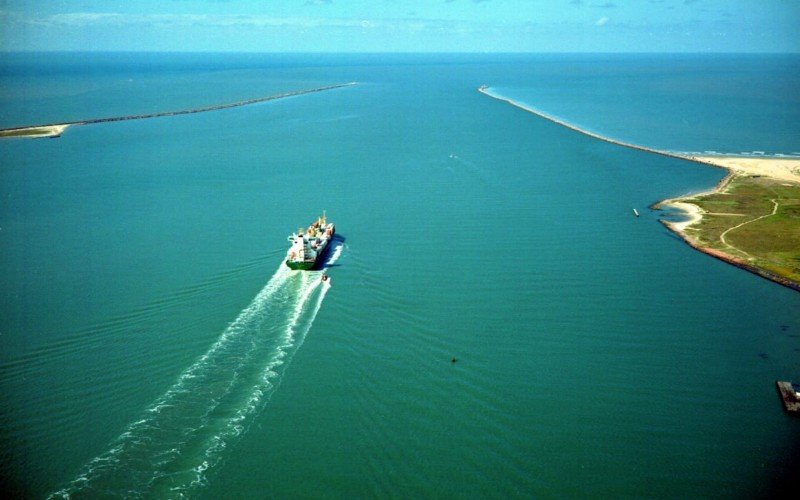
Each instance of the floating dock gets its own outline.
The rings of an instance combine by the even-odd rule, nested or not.
[[[800,387],[786,381],[777,381],[776,383],[779,394],[783,402],[784,408],[786,412],[791,414],[800,415],[800,392]]]

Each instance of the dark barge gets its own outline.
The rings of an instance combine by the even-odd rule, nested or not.
[[[786,381],[777,381],[776,383],[779,394],[783,402],[784,408],[786,412],[792,414],[800,416],[800,386]]]

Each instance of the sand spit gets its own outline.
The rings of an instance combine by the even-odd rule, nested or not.
[[[192,114],[227,109],[237,107],[290,97],[336,89],[356,85],[357,81],[348,83],[288,92],[230,103],[216,105],[197,108],[154,113],[89,119],[57,124],[50,124],[0,129],[0,137],[58,137],[69,125],[83,125],[107,122],[113,122]]]
[[[25,127],[0,130],[0,138],[9,138],[13,137],[20,138],[55,138],[60,137],[63,132],[71,125],[69,124],[58,124],[54,125],[39,126],[29,127]]]

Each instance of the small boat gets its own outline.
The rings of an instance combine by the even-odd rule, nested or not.
[[[636,217],[639,217],[639,212],[634,207],[633,212]]]
[[[310,270],[318,268],[323,262],[323,257],[335,233],[335,227],[333,223],[328,223],[324,211],[322,217],[320,217],[305,230],[301,228],[290,236],[288,238],[292,245],[287,255],[286,265],[294,270]]]

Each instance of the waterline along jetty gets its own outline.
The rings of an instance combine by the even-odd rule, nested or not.
[[[59,137],[68,126],[77,125],[84,125],[108,122],[113,122],[193,114],[239,107],[274,100],[331,90],[356,85],[357,81],[347,83],[293,91],[229,103],[189,109],[143,114],[88,119],[76,121],[36,125],[32,125],[0,129],[0,138],[7,137],[47,137],[54,138]]]
[[[585,129],[535,109],[512,99],[496,94],[486,85],[481,85],[478,89],[479,92],[487,96],[506,103],[525,111],[572,130],[593,138],[609,143],[628,148],[669,157],[692,161],[697,161],[688,156],[678,153],[648,147],[611,138]]]
[[[292,245],[288,253],[288,257],[286,261],[286,265],[293,270],[310,270],[318,268],[322,264],[322,259],[335,233],[335,228],[334,224],[328,222],[324,210],[322,215],[304,231],[302,227],[288,238]]]

